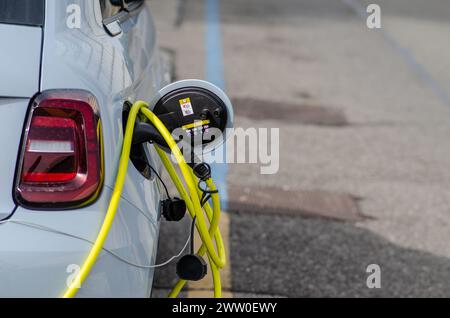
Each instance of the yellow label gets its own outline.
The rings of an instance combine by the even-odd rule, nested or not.
[[[179,100],[180,106],[184,117],[189,116],[194,114],[194,112],[192,104],[190,98],[185,98],[187,99],[183,99]]]

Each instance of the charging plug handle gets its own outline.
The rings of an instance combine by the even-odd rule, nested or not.
[[[133,142],[132,140],[133,145],[137,145],[142,144],[147,142],[159,144],[157,145],[164,147],[168,147],[167,143],[158,131],[153,125],[146,123],[140,122],[136,122],[133,135]]]

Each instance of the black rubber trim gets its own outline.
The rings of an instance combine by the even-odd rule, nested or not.
[[[107,25],[113,22],[117,21],[120,23],[126,20],[135,15],[143,8],[143,4],[145,3],[145,0],[137,0],[139,1],[134,1],[127,5],[127,8],[123,8],[116,14],[110,17],[104,18],[102,22],[106,32],[109,34],[109,32],[107,28]]]
[[[9,24],[31,26],[36,26],[43,27],[45,18],[45,0],[0,0],[0,23]]]

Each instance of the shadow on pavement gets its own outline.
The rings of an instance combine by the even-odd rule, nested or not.
[[[185,244],[189,234],[190,221],[187,216],[179,223],[172,223],[164,221],[161,224],[157,260],[157,265],[165,262],[173,256],[178,254]],[[164,268],[156,268],[155,273],[153,288],[159,289],[170,290],[177,281],[176,270],[176,260]],[[162,296],[159,294],[155,294],[152,296]]]
[[[273,215],[243,214],[230,214],[231,221],[230,254],[232,270],[232,285],[234,293],[276,295],[290,297],[450,297],[450,260],[426,252],[400,247],[369,231],[353,224],[320,219]],[[182,224],[162,223],[158,262],[163,262],[178,252],[185,242],[190,221],[186,218]],[[154,285],[155,289],[168,289],[176,282],[175,263],[156,271]],[[367,276],[366,269],[369,264],[378,264],[381,268],[381,289],[369,289],[366,285]]]
[[[294,297],[450,297],[450,260],[424,252],[400,247],[369,231],[351,224],[320,219],[309,219],[273,216],[233,215],[231,219],[231,235],[230,239],[233,289],[255,293],[267,293]],[[370,289],[365,285],[368,275],[365,270],[369,264],[378,264],[381,268],[381,289]]]

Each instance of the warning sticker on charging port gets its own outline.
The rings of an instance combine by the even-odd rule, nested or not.
[[[194,114],[194,113],[190,98],[186,98],[179,101],[180,103],[181,109],[184,117],[185,116],[189,116]]]

